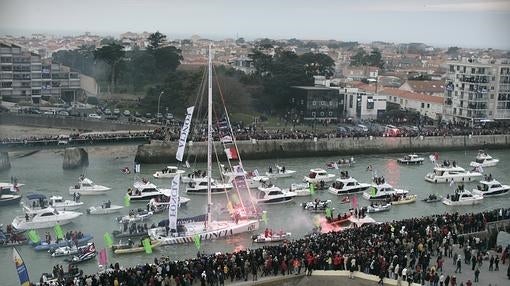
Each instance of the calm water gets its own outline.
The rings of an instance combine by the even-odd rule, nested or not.
[[[11,176],[16,176],[24,184],[23,193],[38,192],[46,194],[60,194],[70,199],[67,188],[75,183],[82,170],[68,171],[62,170],[62,156],[54,152],[39,152],[29,157],[12,160],[13,167],[8,171],[0,173],[0,181],[8,182]],[[377,175],[383,175],[393,186],[409,189],[421,199],[430,193],[445,194],[453,190],[446,184],[436,185],[425,182],[423,178],[434,166],[427,160],[423,166],[401,166],[396,163],[397,154],[357,156],[355,166],[348,169],[350,174],[361,182],[370,182],[372,173],[365,170],[370,163],[377,169]],[[111,199],[114,204],[122,204],[125,190],[133,184],[133,175],[122,175],[120,169],[126,166],[132,167],[133,156],[118,158],[111,155],[90,153],[89,156],[90,164],[86,171],[86,175],[97,183],[112,187],[113,191],[104,196],[81,197],[86,206],[80,211],[85,212],[85,208],[107,198]],[[476,212],[501,207],[510,207],[509,197],[485,199],[479,206],[452,208],[439,203],[427,204],[420,201],[409,205],[396,206],[388,212],[373,214],[372,217],[378,221],[386,221],[433,214],[447,211]],[[282,228],[298,237],[310,231],[313,226],[313,216],[301,210],[298,204],[311,198],[299,198],[290,203],[281,205],[266,206],[269,220],[268,226],[276,230]],[[325,163],[340,157],[298,158],[269,161],[256,160],[243,162],[247,170],[258,168],[261,174],[265,172],[268,166],[277,162],[289,169],[298,171],[296,177],[272,181],[281,187],[289,187],[292,182],[300,182],[310,168],[325,167]],[[89,216],[85,214],[74,222],[63,227],[64,231],[73,230],[80,230],[85,233],[91,233],[95,238],[96,248],[104,248],[103,234],[120,228],[114,219],[118,214],[99,216]],[[176,259],[195,256],[197,251],[193,244],[163,247],[157,250],[151,255],[139,254],[120,256],[109,253],[109,262],[119,261],[123,266],[143,263],[161,255],[167,255]],[[36,252],[28,246],[20,246],[19,250],[28,266],[32,281],[38,281],[41,272],[50,272],[54,264],[63,263],[63,258],[53,258],[44,252]],[[210,242],[202,242],[201,250],[207,253],[232,251],[238,248],[255,247],[250,240],[250,233],[225,240]],[[506,150],[496,150],[490,152],[491,156],[501,159],[499,166],[484,169],[503,183],[510,183],[510,152]],[[11,248],[0,248],[0,275],[3,285],[18,285],[18,280],[14,266],[11,261]],[[188,196],[192,199],[187,207],[180,209],[179,216],[189,216],[204,213],[206,196]],[[467,168],[469,163],[476,155],[476,151],[444,152],[440,154],[440,159],[456,160],[460,166]],[[5,225],[11,222],[14,216],[22,214],[20,206],[0,207],[0,223]],[[331,199],[337,212],[346,212],[350,204],[340,204],[340,199],[324,191],[319,191],[316,196],[325,199]],[[142,165],[142,176],[150,178],[153,172],[164,167],[160,165]],[[215,204],[213,209],[218,210],[225,205],[225,196],[216,194],[213,198]],[[97,270],[97,264],[94,260],[79,266],[87,273]],[[160,187],[169,187],[169,180],[153,180]],[[152,221],[156,222],[165,218],[165,214],[157,214]],[[367,205],[367,201],[359,195],[359,205]],[[131,203],[131,207],[137,206],[144,207],[144,204]],[[260,233],[265,226],[261,223]],[[124,209],[123,214],[127,213],[129,209]],[[471,183],[468,188],[476,186]],[[42,237],[44,232],[39,231]]]

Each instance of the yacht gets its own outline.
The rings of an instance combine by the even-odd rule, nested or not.
[[[473,181],[477,179],[483,175],[478,172],[467,171],[463,168],[455,165],[456,164],[444,164],[442,165],[435,165],[433,172],[429,173],[425,176],[425,180],[432,183],[448,183],[452,181],[457,182],[466,182]]]
[[[104,194],[108,191],[112,189],[111,188],[104,186],[95,184],[92,180],[89,179],[82,176],[79,179],[78,183],[74,186],[69,187],[69,194],[73,194],[77,193],[81,195],[99,195]]]
[[[422,157],[420,157],[416,154],[410,154],[408,155],[404,155],[406,156],[397,159],[397,162],[401,164],[407,164],[405,165],[414,164],[423,164],[423,163],[425,159]]]
[[[55,209],[60,211],[61,210],[76,210],[80,208],[84,203],[82,202],[70,200],[64,200],[62,196],[51,196],[49,199],[49,205]]]
[[[59,211],[49,207],[37,213],[26,213],[25,216],[18,216],[13,219],[12,225],[15,229],[20,230],[27,230],[34,229],[49,228],[53,227],[58,224],[60,225],[64,225],[69,223],[73,220],[79,217],[82,213],[70,211]]]
[[[181,170],[174,166],[167,166],[167,167],[162,170],[163,171],[158,171],[153,174],[153,177],[158,179],[165,178],[172,178],[177,175],[181,175],[185,173],[185,171],[183,170]]]
[[[258,204],[275,204],[284,203],[292,201],[295,196],[296,198],[296,193],[291,191],[283,190],[276,186],[271,184],[266,187],[258,187],[259,192],[255,201]]]
[[[44,194],[31,193],[31,194],[26,195],[26,202],[22,202],[22,205],[26,213],[37,213],[45,210],[50,207],[59,211],[68,210],[75,210],[80,208],[84,203],[82,202],[70,200],[64,200],[62,196],[52,196],[48,199]]]
[[[239,177],[244,175],[245,177],[244,181],[245,181],[249,189],[256,189],[261,186],[262,186],[262,184],[269,181],[269,178],[266,176],[260,176],[256,170],[255,171],[247,172],[243,170],[241,171],[243,172],[235,172],[231,171],[223,165],[221,165],[222,169],[222,174],[226,181],[232,184],[235,179]]]
[[[293,183],[290,188],[289,191],[296,193],[296,196],[309,196],[312,194],[310,190],[310,187],[308,183]]]
[[[336,179],[336,180],[328,190],[329,190],[329,192],[335,195],[342,195],[354,193],[361,192],[368,190],[369,187],[370,189],[371,184],[364,183],[360,183],[355,179],[349,176],[341,176],[341,177]]]
[[[390,199],[395,196],[403,196],[409,194],[408,190],[401,189],[397,189],[393,188],[390,184],[386,183],[383,179],[383,181],[379,180],[378,182],[376,177],[376,183],[372,184],[369,190],[363,192],[363,197],[368,200],[385,200]]]
[[[488,154],[483,150],[480,150],[477,155],[475,161],[470,162],[470,166],[473,167],[490,167],[498,165],[499,159],[494,158]]]
[[[19,203],[22,197],[21,195],[15,192],[12,192],[11,189],[1,189],[0,187],[0,206],[8,205],[17,204]]]
[[[328,174],[324,169],[318,168],[314,168],[316,169],[311,169],[309,175],[304,177],[304,181],[310,183],[314,183],[316,184],[321,182],[328,183],[326,182],[331,182],[335,178],[335,174]]]
[[[367,213],[374,213],[388,211],[391,209],[392,204],[390,203],[380,203],[378,204],[372,204],[366,207]]]
[[[130,201],[139,202],[148,201],[153,198],[158,198],[162,196],[163,194],[158,188],[157,186],[153,184],[148,181],[143,179],[142,181],[136,181],[133,185],[133,189],[129,188],[127,194],[130,198]]]
[[[502,185],[501,183],[494,179],[490,180],[486,179],[488,180],[484,180],[480,181],[481,184],[477,186],[477,188],[472,190],[472,193],[476,195],[480,195],[484,197],[505,195],[509,193],[510,189],[510,185]]]
[[[202,194],[206,195],[208,192],[208,178],[206,177],[204,178],[195,179],[193,182],[189,182],[186,188],[186,193],[191,194]],[[218,183],[213,179],[211,177],[211,187],[210,185],[211,194],[222,194],[227,192],[233,188],[233,185],[229,183],[224,184],[220,183]]]
[[[266,172],[266,176],[269,178],[286,178],[291,177],[297,172],[293,170],[289,170],[284,167],[277,165],[276,166],[276,170],[270,167],[268,172]]]
[[[459,190],[458,188],[453,195],[449,195],[445,198],[442,199],[443,204],[450,206],[469,205],[473,205],[478,204],[483,200],[483,196],[482,195],[474,194],[464,189],[463,190],[463,186],[459,186]]]

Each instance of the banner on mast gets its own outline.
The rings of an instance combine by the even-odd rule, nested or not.
[[[16,248],[13,248],[13,260],[15,264],[17,272],[19,277],[20,283],[21,286],[29,286],[30,284],[29,278],[28,271],[24,263],[24,262]]]
[[[177,209],[179,205],[179,189],[180,175],[178,175],[173,178],[170,191],[169,202],[169,228],[172,229],[177,229]]]
[[[194,106],[190,106],[192,107],[188,107],[186,111],[186,115],[184,121],[181,131],[178,143],[178,149],[176,153],[176,159],[182,163],[186,143],[187,139],[191,126],[191,122],[194,109]]]

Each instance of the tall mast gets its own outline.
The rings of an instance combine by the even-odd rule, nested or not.
[[[207,226],[209,226],[211,222],[211,208],[212,204],[211,193],[212,164],[212,146],[213,142],[212,133],[212,44],[209,44],[208,65],[208,130],[207,153],[207,179],[208,177],[207,196],[208,201],[207,210]]]

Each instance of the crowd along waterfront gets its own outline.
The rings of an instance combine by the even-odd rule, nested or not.
[[[127,189],[133,185],[134,176],[123,174],[120,170],[127,166],[132,167],[134,157],[128,156],[120,158],[102,153],[90,153],[90,166],[83,170],[62,170],[60,154],[53,152],[40,152],[31,156],[14,160],[12,169],[1,174],[2,181],[9,181],[10,176],[16,176],[19,182],[25,184],[22,189],[23,195],[32,192],[42,193],[48,196],[54,194],[70,199],[68,188],[76,183],[79,176],[83,173],[98,183],[106,185],[114,189],[103,196],[80,198],[85,204],[81,211],[85,212],[86,207],[96,205],[99,201],[109,199],[115,204],[121,205]],[[370,215],[377,221],[388,221],[447,212],[476,212],[509,206],[507,197],[485,199],[477,206],[448,207],[440,203],[427,204],[420,201],[431,193],[444,195],[453,193],[453,187],[448,184],[432,184],[425,181],[424,176],[433,169],[433,164],[428,160],[422,165],[413,166],[399,165],[396,160],[403,154],[383,154],[377,155],[356,156],[356,164],[347,169],[349,174],[361,182],[370,182],[375,172],[385,177],[388,182],[397,187],[408,189],[420,199],[414,204],[395,206],[389,211]],[[302,210],[298,203],[310,200],[310,197],[301,197],[290,203],[263,207],[268,213],[268,227],[276,231],[282,230],[292,233],[293,237],[298,238],[311,231],[314,226],[314,215]],[[342,155],[335,157],[324,157],[244,161],[246,170],[258,169],[262,173],[266,171],[270,165],[278,164],[297,171],[295,177],[272,180],[275,184],[283,188],[289,188],[291,183],[300,183],[311,168],[318,167],[325,168],[326,163],[340,159]],[[72,223],[62,227],[64,231],[77,230],[94,235],[97,249],[104,248],[103,234],[120,228],[115,219],[119,214],[100,216],[91,216],[84,214]],[[143,253],[126,256],[118,256],[108,252],[109,262],[118,262],[122,265],[132,265],[149,261],[154,257],[165,255],[177,259],[195,256],[197,250],[192,244],[160,247],[151,256]],[[32,280],[37,279],[42,272],[49,272],[54,264],[63,263],[63,259],[55,258],[44,252],[36,252],[29,246],[20,246],[19,250],[29,270]],[[232,251],[238,249],[258,247],[252,243],[251,234],[244,234],[221,240],[202,242],[200,252],[210,253]],[[490,174],[504,184],[510,172],[510,152],[506,150],[488,150],[492,156],[500,159],[500,163],[495,167],[484,169],[485,173]],[[192,196],[192,200],[184,207],[179,210],[179,217],[187,217],[205,213],[205,196]],[[447,159],[456,161],[458,165],[468,168],[469,162],[475,159],[476,151],[440,152],[440,160]],[[147,178],[159,186],[169,188],[171,183],[170,179],[158,180],[152,178],[152,174],[163,167],[162,165],[142,165],[141,173],[136,176]],[[335,214],[347,211],[350,205],[341,203],[341,198],[326,191],[318,191],[314,197],[331,200]],[[0,223],[6,225],[12,222],[14,216],[23,214],[20,206],[2,206],[0,210]],[[0,268],[0,275],[6,278],[7,285],[17,284],[17,273],[8,267]],[[215,203],[212,207],[213,212],[220,213],[226,204],[224,196],[216,195]],[[10,262],[12,249],[8,248],[0,248],[2,264]],[[97,263],[93,260],[80,266],[86,273],[97,271]],[[167,212],[154,216],[150,222],[156,223],[161,220],[167,218]],[[133,202],[130,207],[123,210],[121,214],[127,214],[128,210],[146,205]],[[365,206],[369,203],[358,194],[359,206]],[[199,163],[195,168],[204,169],[205,165]],[[467,188],[476,187],[476,184],[466,184]],[[373,165],[373,172],[367,171],[369,165]],[[262,222],[260,232],[266,227]],[[339,171],[330,170],[338,175]]]

